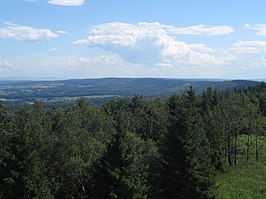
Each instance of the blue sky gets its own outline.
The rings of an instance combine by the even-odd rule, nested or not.
[[[15,79],[19,78],[30,79],[55,79],[110,77],[154,77],[177,78],[197,78],[258,79],[265,78],[266,72],[266,1],[260,0],[224,0],[220,1],[204,0],[106,0],[2,0],[0,8],[0,79],[6,78]]]

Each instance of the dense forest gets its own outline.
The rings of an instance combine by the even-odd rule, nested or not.
[[[159,98],[145,99],[138,95],[130,98],[118,98],[110,101],[101,106],[93,106],[83,98],[78,99],[72,107],[43,109],[42,102],[36,100],[33,106],[28,105],[19,107],[14,111],[9,111],[1,102],[0,112],[0,198],[8,199],[25,198],[80,198],[103,199],[111,198],[128,199],[178,199],[207,199],[216,197],[212,189],[215,184],[215,175],[229,171],[233,166],[244,160],[248,165],[254,161],[262,161],[262,143],[266,130],[266,82],[248,88],[231,91],[217,91],[210,86],[200,94],[196,94],[195,90],[191,87],[181,94],[171,96],[163,100]]]

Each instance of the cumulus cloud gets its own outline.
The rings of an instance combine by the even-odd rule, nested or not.
[[[266,36],[266,24],[255,24],[253,25],[249,24],[245,24],[244,27],[245,28],[247,29],[256,31],[256,35],[265,36]]]
[[[234,58],[230,63],[231,66],[237,66],[244,70],[252,70],[254,71],[249,71],[250,73],[254,73],[258,70],[262,70],[262,68],[266,67],[266,41],[254,40],[240,40],[235,43],[229,51]],[[260,75],[259,71],[258,74]],[[253,69],[256,68],[256,70]]]
[[[84,0],[49,0],[48,3],[51,4],[55,5],[68,6],[80,6],[84,4]]]
[[[161,24],[157,22],[153,23],[142,22],[137,24],[133,24],[114,22],[94,26],[89,30],[89,34],[87,38],[78,40],[73,42],[75,44],[86,45],[90,47],[98,47],[107,51],[107,55],[92,57],[82,57],[67,55],[64,57],[53,56],[52,52],[57,51],[57,47],[51,48],[46,57],[36,55],[25,57],[19,57],[8,60],[0,60],[0,76],[11,76],[14,74],[18,76],[69,78],[77,77],[82,78],[94,77],[115,76],[119,77],[128,76],[142,77],[146,76],[161,77],[232,77],[234,78],[239,77],[243,78],[252,76],[257,77],[265,73],[266,61],[266,41],[254,40],[242,40],[235,42],[232,46],[227,48],[215,49],[201,43],[190,43],[178,40],[178,35],[182,34],[205,35],[215,35],[230,34],[223,26],[218,26],[212,27],[201,25],[186,27],[182,28]],[[38,41],[51,39],[65,33],[64,31],[49,31],[39,35],[37,30],[48,30],[9,24],[5,24],[4,28],[0,28],[0,38],[10,38],[27,41]],[[28,29],[36,30],[35,37],[30,36]],[[26,30],[18,31],[19,27],[25,27]]]
[[[230,49],[222,49],[224,54],[223,61],[215,65],[208,65],[204,63],[197,63],[193,66],[193,61],[190,59],[191,65],[174,65],[170,62],[157,62],[152,65],[138,64],[130,63],[122,59],[118,54],[95,56],[91,57],[83,56],[74,56],[68,55],[60,57],[49,54],[45,56],[36,55],[15,57],[9,60],[1,60],[0,67],[0,77],[17,77],[52,78],[58,78],[62,79],[69,78],[80,78],[103,77],[108,77],[112,76],[117,77],[170,77],[174,78],[181,77],[185,78],[200,77],[239,78],[252,77],[260,78],[260,75],[265,73],[266,61],[265,52],[250,54],[241,53],[236,53],[236,45]],[[242,46],[238,46],[239,50]],[[198,46],[193,47],[198,48]]]
[[[21,41],[33,42],[37,42],[45,40],[49,40],[55,38],[56,38],[61,34],[67,33],[65,31],[61,31],[53,32],[52,30],[48,29],[42,29],[34,28],[29,26],[25,26],[9,23],[5,23],[3,28],[2,26],[0,29],[0,38],[9,39],[13,39]]]
[[[185,42],[179,41],[174,37],[177,34],[201,34],[218,35],[218,31],[214,31],[215,28],[207,28],[202,25],[180,29],[172,26],[164,25],[157,22],[151,23],[141,22],[136,25],[124,23],[115,22],[105,24],[97,25],[91,28],[89,38],[79,40],[72,42],[75,44],[87,45],[91,47],[99,47],[105,50],[116,53],[124,60],[131,63],[140,64],[171,65],[217,65],[222,64],[223,60],[215,57],[212,49],[203,44],[189,44]]]

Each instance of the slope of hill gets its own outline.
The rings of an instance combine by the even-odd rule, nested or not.
[[[78,97],[82,96],[86,98],[103,100],[114,97],[128,97],[137,94],[142,95],[146,98],[155,97],[155,96],[166,97],[172,94],[179,93],[187,89],[191,86],[198,92],[202,91],[210,85],[219,90],[234,89],[251,86],[258,83],[255,81],[240,80],[224,81],[219,80],[189,79],[190,80],[182,79],[145,78],[105,78],[101,79],[78,79],[68,80],[46,81],[34,81],[8,82],[0,83],[0,98],[5,101],[14,102],[29,102],[35,99],[39,99],[48,102],[66,101],[65,102],[73,101]]]

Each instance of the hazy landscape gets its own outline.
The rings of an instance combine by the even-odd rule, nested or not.
[[[262,0],[225,0],[221,1],[205,0],[166,1],[138,0],[130,1],[118,0],[108,1],[96,0],[2,0],[0,7],[0,199],[266,199],[266,16],[265,12],[266,2]]]
[[[92,104],[101,104],[115,98],[131,97],[135,95],[141,95],[146,98],[153,98],[158,97],[165,98],[175,94],[180,94],[186,91],[191,85],[199,94],[209,86],[210,86],[218,91],[235,90],[248,87],[260,83],[256,81],[238,80],[224,81],[226,80],[188,79],[142,78],[105,78],[103,79],[84,79],[68,80],[46,81],[17,81],[13,82],[7,81],[0,82],[0,94],[2,101],[9,105],[33,103],[35,99],[42,101],[44,104],[52,106],[52,105],[72,103],[81,97],[88,99]]]

